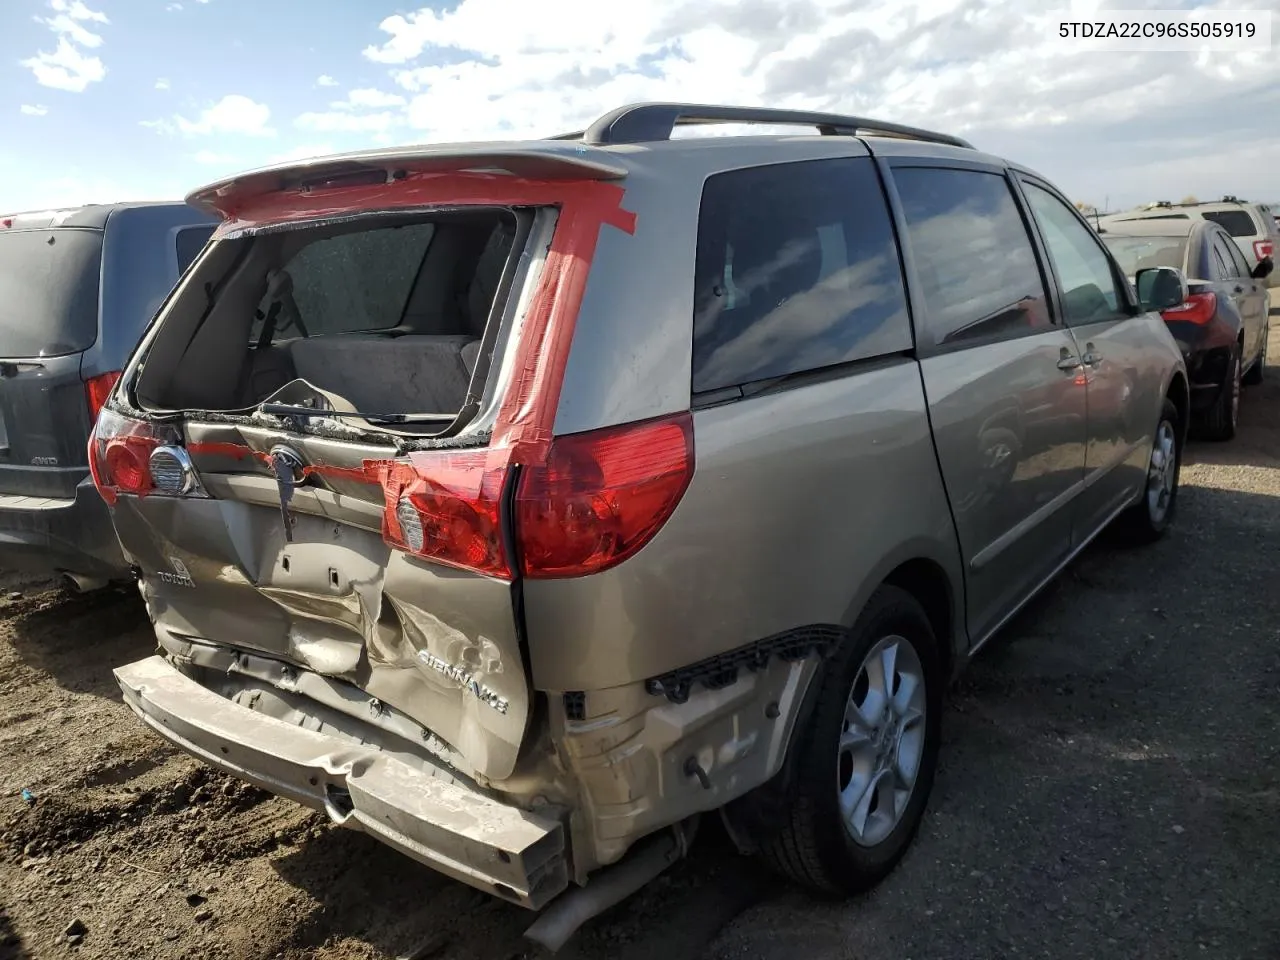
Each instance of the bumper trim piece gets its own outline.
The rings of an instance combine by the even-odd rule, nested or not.
[[[539,909],[568,886],[568,869],[563,828],[560,822],[512,807],[462,786],[437,780],[372,747],[295,726],[261,714],[219,696],[183,674],[158,655],[113,670],[128,706],[146,723],[175,745],[213,766],[272,792],[328,814],[335,823],[366,832],[410,857],[457,880],[531,909]]]

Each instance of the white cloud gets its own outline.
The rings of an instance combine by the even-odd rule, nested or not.
[[[331,105],[336,109],[364,108],[379,109],[406,105],[406,98],[400,95],[388,93],[375,89],[364,88],[351,90],[346,100],[336,102]]]
[[[166,5],[165,10],[169,12],[177,12],[183,10],[183,5],[179,2],[171,2]]]
[[[83,25],[87,23],[107,25],[110,21],[104,13],[89,8],[80,0],[50,0],[49,5],[55,16],[35,19],[49,28],[57,39],[54,52],[39,51],[33,56],[20,61],[20,65],[30,70],[39,85],[70,92],[82,92],[92,83],[101,81],[106,76],[106,68],[100,57],[87,55],[84,50],[99,48],[103,42],[102,36]]]
[[[270,108],[243,95],[231,94],[224,97],[216,103],[203,111],[197,119],[193,120],[177,115],[170,126],[167,121],[147,121],[143,124],[164,130],[168,125],[185,135],[234,134],[248,136],[274,136],[275,132],[269,125]]]
[[[407,104],[406,98],[402,95],[371,88],[358,88],[350,91],[345,99],[331,102],[329,112],[305,112],[294,120],[299,129],[328,133],[373,134],[377,142],[384,143],[394,139],[388,132],[404,123],[403,109]]]
[[[364,114],[337,111],[324,113],[305,113],[296,118],[295,125],[301,129],[319,132],[342,132],[351,133],[387,131],[397,123],[399,118],[394,114],[387,112]]]
[[[326,74],[318,77],[316,81],[316,85],[322,87],[333,87],[338,85],[338,81],[332,77]]]
[[[156,79],[154,86],[156,90],[162,91],[166,91],[170,89],[170,81],[166,78],[161,77]]]
[[[330,144],[300,144],[285,151],[269,156],[266,161],[271,164],[285,163],[333,154],[337,151]]]
[[[36,105],[22,104],[20,107],[20,112],[25,115],[32,116],[45,116],[48,112],[48,108],[42,105]]]
[[[549,0],[515,5],[506,0],[463,0],[445,12],[423,9],[381,21],[385,42],[364,49],[366,60],[387,65],[393,79],[409,96],[406,121],[435,141],[542,135],[574,129],[620,104],[649,99],[751,104],[845,112],[957,132],[983,147],[1035,166],[1087,201],[1113,183],[1141,183],[1159,195],[1210,191],[1196,183],[1234,177],[1238,192],[1267,193],[1275,187],[1266,161],[1237,162],[1271,136],[1266,117],[1280,107],[1280,59],[1268,53],[1089,53],[1058,37],[1048,3],[1028,7],[1009,0],[867,0],[745,0],[741,3],[650,0],[603,6],[591,0]],[[1168,152],[1179,134],[1192,129],[1205,133],[1179,153]],[[1189,164],[1161,169],[1155,160],[1177,161],[1184,156]]]

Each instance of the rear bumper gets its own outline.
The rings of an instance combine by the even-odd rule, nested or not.
[[[114,670],[126,702],[142,720],[175,745],[223,771],[327,814],[338,824],[366,832],[399,851],[452,878],[531,909],[538,909],[567,887],[568,869],[562,824],[513,807],[462,786],[438,780],[377,749],[328,734],[306,730],[250,710],[209,691],[157,655]]]
[[[34,496],[0,495],[0,567],[50,573],[65,572],[106,579],[126,579],[130,574],[110,518],[109,510],[89,478],[77,485],[75,499],[59,499]]]

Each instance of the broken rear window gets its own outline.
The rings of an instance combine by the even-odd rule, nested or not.
[[[512,254],[517,228],[516,214],[502,209],[480,209],[423,216],[378,216],[275,230],[216,242],[166,314],[135,389],[142,404],[163,409],[245,412],[266,401],[291,403],[318,391],[339,409],[395,415],[454,415],[466,404],[488,322]]]

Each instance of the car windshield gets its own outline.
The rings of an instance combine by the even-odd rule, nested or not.
[[[1102,237],[1126,276],[1132,277],[1141,269],[1157,267],[1183,268],[1187,237],[1127,236],[1110,236]]]

